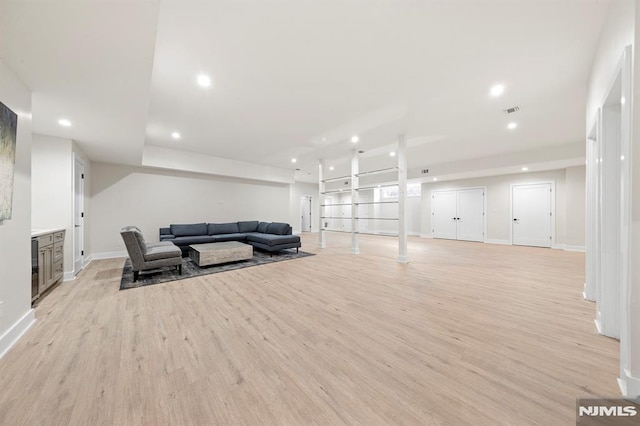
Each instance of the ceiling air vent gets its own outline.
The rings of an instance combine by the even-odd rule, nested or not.
[[[422,169],[421,172],[423,174],[427,174],[429,173],[429,169]]]
[[[517,112],[520,108],[517,106],[503,110],[504,113],[509,114]]]

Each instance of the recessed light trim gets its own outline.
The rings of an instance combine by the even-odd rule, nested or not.
[[[505,88],[504,85],[500,84],[496,84],[498,85],[494,85],[490,90],[490,93],[492,97],[496,97],[501,96],[504,92]]]
[[[172,132],[171,136],[172,138],[178,140],[176,139],[181,139],[181,134],[179,132],[175,131],[173,132]]]
[[[513,122],[512,122],[508,124],[507,127],[509,130],[513,130],[517,128],[518,127],[517,123]]]
[[[435,177],[434,176],[433,181],[438,181],[438,179],[439,178]]]
[[[351,138],[351,142],[354,143],[360,142],[359,141],[359,136],[357,135],[353,135]]]
[[[297,159],[296,158],[292,158],[291,161],[292,163],[296,163],[297,161]]]
[[[522,169],[520,170],[524,171],[528,171],[529,170],[528,167],[522,167]]]
[[[395,151],[392,151],[388,154],[392,157],[395,157],[396,153]]]
[[[331,171],[335,170],[334,169],[334,166],[330,166],[329,169]]]
[[[63,126],[64,127],[69,127],[73,124],[67,119],[62,119],[58,120],[59,125]]]
[[[210,87],[212,83],[212,82],[211,78],[207,75],[203,74],[201,74],[197,76],[197,82],[199,86],[204,87]]]

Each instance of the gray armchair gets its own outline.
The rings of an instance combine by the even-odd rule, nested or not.
[[[141,271],[153,269],[169,266],[175,266],[181,275],[182,273],[182,254],[180,248],[175,245],[171,242],[164,241],[159,243],[147,244],[141,231],[135,225],[122,228],[120,232],[129,256],[131,260],[132,267],[134,274],[134,282],[138,280],[140,270]]]

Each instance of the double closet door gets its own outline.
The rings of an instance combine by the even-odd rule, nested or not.
[[[434,238],[438,238],[481,242],[484,241],[484,204],[485,191],[481,188],[471,189],[440,191],[433,191],[432,196],[432,233]]]

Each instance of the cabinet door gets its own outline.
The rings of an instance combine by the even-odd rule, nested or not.
[[[457,238],[456,228],[457,206],[456,208],[457,200],[456,191],[441,191],[433,193],[432,204],[432,232],[434,238],[453,239]]]
[[[461,240],[482,242],[484,239],[484,189],[470,189],[468,190],[461,190],[457,192],[457,239]]]
[[[53,246],[48,246],[46,254],[47,274],[48,286],[52,285],[54,281],[53,259]]]

